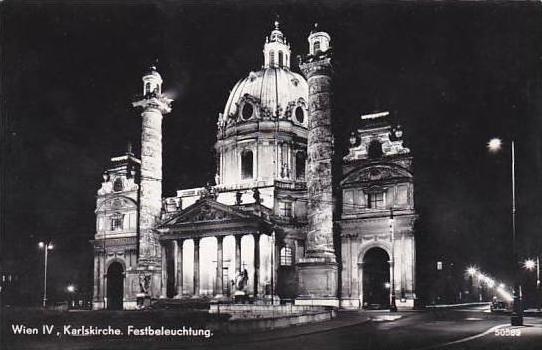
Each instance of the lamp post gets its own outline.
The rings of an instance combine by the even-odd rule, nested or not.
[[[391,206],[390,211],[390,217],[389,221],[391,238],[391,255],[390,259],[391,275],[390,298],[390,312],[395,312],[397,311],[395,291],[395,274],[394,272],[395,268],[394,263],[395,265],[394,252],[394,240],[395,242],[394,235],[394,225],[395,221],[394,216],[393,209]]]
[[[540,294],[540,283],[541,285],[540,276],[540,263],[539,256],[537,256],[535,262],[533,259],[529,259],[524,262],[524,267],[529,270],[534,270],[532,269],[536,268],[536,296],[535,301],[536,299],[537,309],[539,310],[541,309]]]
[[[476,275],[477,271],[475,267],[471,266],[467,268],[467,273],[469,276],[469,289],[471,294],[470,298],[472,299],[470,300],[474,300],[474,295],[473,297],[474,291],[473,293],[474,287],[474,276]],[[478,291],[479,293],[479,290]]]
[[[75,294],[76,289],[74,285],[73,284],[69,284],[66,288],[66,290],[68,293],[69,298],[68,302],[72,301],[71,302],[71,306],[74,307],[75,305],[74,292]]]
[[[44,280],[43,297],[43,301],[42,305],[45,309],[46,306],[47,298],[47,273],[48,255],[48,251],[53,249],[55,247],[54,246],[51,241],[47,243],[41,242],[38,243],[39,248],[44,250]]]
[[[515,145],[514,140],[511,140],[511,175],[512,197],[512,240],[513,260],[514,276],[513,299],[513,309],[511,317],[511,326],[523,326],[523,310],[521,296],[521,289],[518,277],[519,276],[518,269],[518,262],[516,242],[516,197],[515,174]],[[496,152],[500,150],[502,146],[502,140],[498,138],[493,138],[487,143],[488,149],[492,152]]]

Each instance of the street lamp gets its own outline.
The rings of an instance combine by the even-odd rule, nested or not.
[[[512,240],[513,260],[514,276],[513,299],[513,309],[511,317],[511,326],[523,326],[523,310],[521,296],[520,285],[518,277],[519,273],[518,272],[516,238],[516,197],[515,174],[515,145],[514,140],[511,140],[511,176],[512,198]],[[486,144],[490,152],[498,152],[502,147],[502,140],[498,138],[493,138]]]
[[[74,294],[76,290],[75,286],[73,284],[69,284],[66,288],[66,290],[69,294],[69,298],[70,300],[71,298],[72,307],[76,306],[75,305],[75,301]],[[67,301],[69,302],[71,300]]]
[[[44,309],[46,307],[47,295],[47,271],[48,255],[48,251],[53,249],[54,247],[53,243],[51,242],[46,243],[42,242],[38,243],[39,248],[44,250],[44,279],[43,300],[43,305]]]
[[[474,277],[477,273],[477,269],[473,266],[469,266],[466,271],[469,277],[469,286],[470,296],[471,300],[474,300]],[[478,293],[479,295],[479,288],[477,288]]]
[[[390,217],[389,221],[391,238],[391,256],[390,261],[391,273],[390,300],[391,298],[390,307],[390,312],[396,312],[397,310],[396,302],[395,287],[395,274],[394,269],[395,271],[394,263],[395,265],[394,252],[394,231],[395,221],[394,217],[393,208],[390,208]]]
[[[536,261],[532,259],[527,259],[524,263],[524,267],[528,270],[533,270],[536,266],[536,297],[537,309],[539,310],[541,309],[540,294],[540,283],[541,285],[540,276],[540,263],[539,256],[536,256]]]

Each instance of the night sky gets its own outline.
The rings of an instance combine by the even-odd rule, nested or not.
[[[415,199],[419,214],[417,259],[429,267],[438,259],[453,262],[461,268],[474,263],[500,280],[511,277],[510,153],[488,154],[485,144],[493,135],[517,141],[518,235],[523,256],[542,251],[542,144],[540,139],[542,123],[542,6],[537,3],[378,3],[285,1],[251,2],[125,2],[26,3],[10,0],[2,2],[2,166],[3,175],[2,256],[4,269],[26,276],[24,297],[39,300],[43,264],[37,241],[51,239],[57,247],[50,257],[50,287],[58,298],[69,281],[87,289],[92,271],[91,240],[94,234],[95,195],[110,156],[123,154],[129,141],[138,153],[140,118],[130,103],[141,90],[141,72],[157,59],[165,92],[175,99],[173,112],[164,119],[164,195],[173,195],[176,189],[202,185],[214,177],[213,147],[218,113],[222,112],[227,98],[236,81],[262,66],[262,46],[277,15],[295,56],[307,52],[307,36],[315,20],[331,34],[335,61],[334,117],[338,154],[344,154],[348,133],[357,126],[360,114],[381,110],[396,111],[415,159]]]

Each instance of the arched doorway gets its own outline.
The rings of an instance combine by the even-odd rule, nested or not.
[[[368,250],[363,257],[363,276],[362,281],[363,295],[362,306],[370,308],[385,308],[389,307],[390,297],[390,266],[388,253],[382,248],[375,247]]]
[[[107,308],[110,310],[122,310],[123,308],[124,279],[123,266],[118,262],[114,262],[109,265],[107,272]]]

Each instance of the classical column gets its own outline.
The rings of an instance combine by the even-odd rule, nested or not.
[[[141,111],[142,122],[141,135],[141,157],[139,193],[139,228],[140,232],[139,245],[139,264],[142,266],[159,265],[156,238],[153,229],[159,219],[162,206],[162,122],[163,116],[171,111],[171,104],[172,100],[161,93],[162,79],[155,66],[151,68],[142,78],[144,90],[144,96],[133,102],[133,106]]]
[[[93,296],[93,300],[97,301],[98,299],[99,301],[99,290],[100,276],[99,267],[100,269],[99,258],[97,254],[94,257],[94,277]]]
[[[215,290],[216,297],[222,297],[223,295],[223,237],[221,236],[217,236],[217,261],[216,284],[216,292]]]
[[[167,245],[166,247],[167,242],[162,242],[161,247],[161,293],[160,298],[166,298],[167,296]]]
[[[272,288],[272,293],[273,297],[277,295],[276,290],[277,290],[278,278],[278,272],[280,265],[280,247],[276,239],[276,235],[275,234],[275,238],[272,243],[274,245],[273,248],[273,252],[274,256],[273,258],[274,264],[272,274],[273,272],[273,278],[274,282]]]
[[[104,250],[103,255],[99,257],[100,261],[101,259],[99,267],[100,272],[99,276],[100,282],[100,296],[103,303],[103,308],[107,308],[106,301],[106,272],[105,268],[106,262],[106,255]]]
[[[199,297],[200,289],[199,282],[200,282],[199,278],[200,278],[199,274],[200,270],[199,265],[199,256],[200,238],[195,238],[193,239],[194,243],[194,260],[193,267],[194,265],[193,287],[193,297]]]
[[[334,246],[333,213],[334,209],[332,173],[334,149],[333,144],[332,121],[332,76],[333,68],[331,60],[330,37],[328,33],[321,31],[316,26],[309,36],[309,55],[302,60],[300,68],[307,80],[309,89],[308,104],[307,169],[306,177],[308,198],[307,215],[308,222],[305,257],[298,263],[299,288],[296,304],[338,306],[337,292],[338,288],[338,266]]]
[[[255,299],[258,295],[259,279],[260,257],[260,246],[259,248],[260,234],[258,233],[254,234],[253,233],[254,241],[254,297]]]
[[[176,290],[176,294],[175,298],[181,298],[183,294],[183,240],[175,240],[174,243],[174,252],[175,256],[174,265],[174,270],[176,275],[175,282]]]
[[[235,275],[241,271],[241,240],[242,236],[240,235],[235,235],[235,260],[236,268]]]

